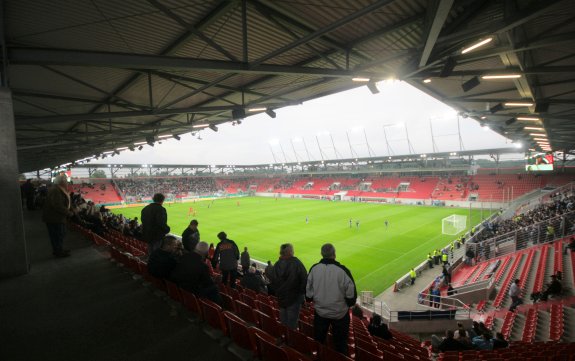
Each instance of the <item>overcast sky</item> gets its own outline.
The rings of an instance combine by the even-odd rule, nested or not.
[[[307,102],[301,105],[276,110],[277,116],[274,120],[265,114],[247,117],[241,125],[222,124],[217,133],[207,128],[200,132],[201,140],[189,134],[183,135],[180,142],[172,139],[152,147],[145,145],[142,151],[125,151],[113,158],[113,164],[139,163],[144,164],[252,164],[269,163],[276,162],[292,161],[321,160],[320,146],[325,159],[360,157],[389,155],[384,133],[384,127],[392,155],[409,154],[406,129],[415,154],[433,152],[430,122],[432,126],[437,151],[460,151],[457,127],[457,115],[453,109],[404,82],[379,83],[380,94],[373,95],[365,86],[349,91]],[[465,150],[507,147],[512,146],[505,138],[493,132],[482,129],[477,122],[471,119],[460,118],[461,136]],[[111,163],[112,159],[108,158],[99,163]]]

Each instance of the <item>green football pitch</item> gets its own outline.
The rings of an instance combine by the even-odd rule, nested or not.
[[[320,248],[322,244],[329,242],[335,245],[337,260],[349,268],[356,282],[358,290],[370,290],[377,294],[381,293],[397,279],[424,260],[428,252],[446,245],[454,237],[442,235],[441,220],[452,214],[467,215],[469,224],[469,209],[397,205],[373,204],[293,199],[250,197],[237,199],[218,199],[213,202],[208,200],[188,203],[165,204],[172,233],[181,235],[193,216],[188,216],[189,208],[195,209],[202,241],[217,244],[217,232],[225,231],[230,239],[234,240],[242,250],[247,246],[252,259],[275,262],[278,258],[279,246],[288,242],[294,244],[295,254],[307,268],[320,260]],[[113,212],[129,218],[140,217],[141,207],[115,208]],[[472,210],[472,224],[480,223],[482,214],[480,210]],[[490,212],[484,209],[482,217],[487,218]],[[386,229],[385,219],[390,223]],[[356,228],[356,220],[361,223]],[[349,219],[353,220],[350,228]]]

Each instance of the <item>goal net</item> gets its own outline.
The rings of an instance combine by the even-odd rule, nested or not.
[[[456,235],[466,229],[467,216],[461,215],[452,215],[442,219],[442,233],[448,235]]]

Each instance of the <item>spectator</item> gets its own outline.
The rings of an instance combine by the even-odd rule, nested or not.
[[[383,323],[380,315],[373,313],[372,317],[368,326],[368,331],[370,335],[378,337],[383,339],[388,340],[392,339],[392,335],[388,328],[387,324]]]
[[[46,224],[53,251],[53,255],[57,258],[61,258],[70,256],[70,251],[63,248],[63,243],[66,232],[66,228],[67,218],[73,216],[71,209],[71,201],[67,189],[67,179],[65,175],[60,175],[54,178],[54,184],[49,191],[44,204],[43,210],[42,219]]]
[[[34,210],[35,206],[35,188],[33,184],[31,179],[27,179],[27,180],[21,187],[21,191],[26,200],[26,205],[28,210]]]
[[[161,242],[165,235],[170,232],[170,228],[167,224],[167,213],[165,209],[162,205],[165,198],[163,194],[157,193],[153,195],[153,202],[142,209],[141,214],[141,218],[143,229],[143,238],[148,244],[148,254],[151,254],[155,250],[160,247]]]
[[[172,273],[170,278],[179,285],[182,289],[189,291],[199,297],[208,299],[218,304],[222,304],[220,296],[216,285],[210,275],[209,269],[205,261],[208,251],[208,244],[205,242],[198,242],[195,249],[192,252],[183,254]]]
[[[356,288],[352,275],[348,269],[335,260],[336,256],[335,247],[328,243],[322,246],[321,250],[322,260],[311,267],[307,280],[306,297],[314,300],[315,311],[314,316],[314,339],[324,345],[329,328],[332,327],[333,341],[335,350],[348,356],[348,347],[347,343],[350,321],[349,308],[355,304],[357,297]]]
[[[212,266],[215,268],[219,263],[219,268],[222,273],[222,283],[231,287],[232,289],[236,287],[237,270],[239,257],[239,250],[236,244],[233,240],[228,240],[226,232],[220,232],[217,236],[220,241],[216,246],[212,262]]]
[[[503,334],[498,332],[497,334],[496,332],[496,337],[491,340],[492,346],[493,344],[493,349],[506,348],[510,345],[509,344],[504,338]]]
[[[199,222],[194,218],[190,223],[188,227],[183,231],[182,236],[182,243],[185,250],[189,252],[195,252],[196,246],[200,240],[200,233],[198,229]]]
[[[521,290],[519,286],[521,280],[517,279],[511,284],[509,291],[509,296],[511,297],[512,303],[510,309],[509,307],[509,311],[513,312],[517,306],[521,304],[522,302],[520,295],[521,295]]]
[[[161,245],[161,247],[153,251],[150,255],[148,261],[148,271],[150,275],[164,279],[168,278],[177,265],[177,254],[179,241],[174,236],[165,236]]]
[[[263,279],[261,275],[256,272],[256,266],[250,266],[244,274],[240,282],[241,286],[245,288],[250,289],[258,293],[262,293],[267,294],[267,288]]]
[[[550,296],[556,296],[561,294],[562,290],[562,285],[556,275],[551,275],[551,283],[547,284],[546,288],[543,292],[539,293],[532,293],[531,298],[534,302],[541,301],[547,301]]]
[[[244,251],[241,253],[240,260],[241,267],[244,274],[247,273],[248,270],[250,266],[250,256],[247,247],[244,247]]]
[[[207,257],[210,262],[213,260],[215,252],[215,248],[213,243],[210,243],[208,251],[208,255]]]
[[[284,325],[294,330],[297,328],[299,312],[304,299],[306,287],[307,273],[305,268],[301,261],[294,255],[294,249],[292,244],[287,243],[280,246],[280,256],[278,260],[272,268],[269,274],[271,283],[270,285],[277,296],[280,310],[280,322]],[[271,261],[268,266],[270,268]]]
[[[492,350],[493,346],[491,342],[491,338],[489,334],[488,333],[484,333],[480,335],[473,338],[472,343],[472,344],[476,349],[481,350]]]
[[[454,333],[451,329],[446,331],[446,336],[437,347],[440,352],[455,351],[462,351],[468,349],[470,349],[458,341],[454,339]]]

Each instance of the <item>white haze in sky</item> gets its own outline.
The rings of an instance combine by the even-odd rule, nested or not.
[[[233,126],[229,123],[220,125],[217,133],[205,128],[200,133],[202,140],[189,134],[181,135],[181,142],[174,139],[166,140],[152,147],[145,145],[143,151],[124,151],[118,156],[99,161],[103,164],[255,164],[342,158],[396,155],[409,154],[406,128],[414,154],[431,153],[434,149],[432,141],[430,122],[433,129],[436,150],[440,152],[460,150],[456,112],[446,105],[404,82],[379,83],[380,94],[372,95],[366,86],[307,102],[301,105],[276,110],[277,116],[274,120],[265,114],[247,117],[241,125]],[[469,150],[510,147],[510,142],[496,133],[482,128],[475,120],[460,118],[461,136],[464,150]],[[389,150],[385,140],[384,127],[387,134]]]

